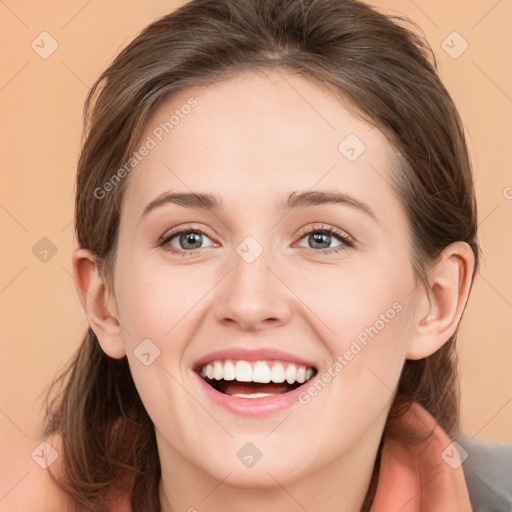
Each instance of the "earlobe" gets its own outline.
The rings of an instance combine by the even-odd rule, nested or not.
[[[424,358],[432,354],[448,341],[456,330],[468,299],[471,287],[473,270],[475,261],[473,252],[468,244],[464,242],[454,242],[444,249],[437,263],[428,276],[428,284],[419,291],[419,304],[416,309],[415,316],[415,327],[406,352],[406,358],[415,360]]]
[[[73,253],[72,261],[73,265],[73,275],[77,292],[91,328],[96,335],[104,352],[111,357],[120,358],[126,355],[124,340],[118,318],[117,308],[114,295],[102,279],[94,256],[91,251],[81,248],[76,248]]]

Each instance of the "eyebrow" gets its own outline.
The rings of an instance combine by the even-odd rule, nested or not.
[[[368,205],[353,197],[345,193],[330,191],[295,191],[290,194],[286,200],[281,203],[281,208],[287,211],[299,208],[304,208],[326,204],[345,204],[357,209],[370,217],[379,225],[378,219],[375,214]],[[152,201],[146,206],[142,214],[142,217],[146,215],[151,211],[166,204],[176,204],[185,207],[211,211],[218,211],[221,207],[221,201],[217,197],[210,194],[200,193],[175,193],[171,191],[163,194]]]

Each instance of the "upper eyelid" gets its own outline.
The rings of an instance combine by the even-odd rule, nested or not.
[[[352,236],[343,229],[328,225],[325,225],[325,223],[319,223],[323,225],[321,227],[309,226],[304,227],[299,230],[299,236],[301,237],[312,232],[320,232],[324,231],[331,232],[332,235],[337,236],[342,235],[351,240],[355,240]]]
[[[160,237],[160,240],[167,240],[175,236],[183,233],[192,232],[199,232],[211,238],[210,234],[206,230],[202,228],[198,228],[191,226],[187,226],[169,230]]]

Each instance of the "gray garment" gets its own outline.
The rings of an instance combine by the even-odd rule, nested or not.
[[[471,503],[474,512],[512,512],[512,443],[508,444],[462,436],[456,441],[467,453],[467,457],[462,464]],[[459,449],[462,461],[466,455]]]

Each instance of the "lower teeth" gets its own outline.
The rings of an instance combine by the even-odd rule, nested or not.
[[[270,396],[274,396],[276,394],[270,393],[256,393],[250,394],[236,393],[238,394],[229,395],[235,397],[250,398],[250,399],[254,398],[258,398]]]

